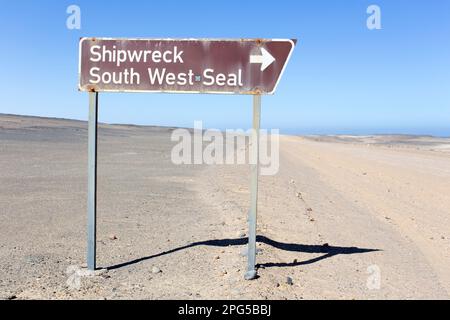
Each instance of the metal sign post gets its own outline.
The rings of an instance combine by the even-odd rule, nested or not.
[[[87,265],[89,270],[95,270],[96,266],[96,204],[97,182],[97,134],[98,112],[98,92],[89,92],[89,113],[88,136],[88,200],[87,207],[88,215],[87,246]]]
[[[253,95],[253,128],[251,140],[252,146],[251,152],[253,153],[253,158],[256,162],[251,164],[251,202],[248,217],[248,222],[249,226],[248,233],[248,249],[247,253],[248,257],[248,262],[247,271],[245,275],[245,280],[251,280],[256,278],[256,239],[257,217],[258,184],[259,168],[259,143],[260,129],[261,107],[261,95]]]

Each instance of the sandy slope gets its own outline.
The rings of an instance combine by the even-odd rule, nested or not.
[[[98,264],[110,270],[94,276],[81,278],[80,288],[73,288],[66,283],[74,268],[80,268],[85,262],[86,182],[86,123],[82,122],[2,115],[0,119],[0,298],[100,298],[113,299],[216,298],[309,299],[449,298],[450,287],[449,212],[450,207],[449,188],[450,162],[446,139],[402,137],[317,137],[313,138],[281,137],[280,172],[275,176],[262,177],[260,191],[258,272],[261,277],[254,281],[243,281],[246,258],[240,254],[245,247],[246,215],[249,199],[249,168],[245,166],[174,166],[170,160],[170,128],[101,125],[99,151]],[[373,285],[374,271],[380,271],[380,288]],[[286,283],[287,276],[293,279],[292,285]],[[152,273],[153,266],[163,272]]]
[[[450,271],[448,267],[450,256],[449,216],[450,198],[447,191],[450,186],[450,161],[448,154],[430,151],[425,147],[418,147],[414,144],[402,146],[384,143],[380,145],[319,142],[301,138],[285,137],[282,144],[284,157],[291,165],[291,170],[296,171],[299,166],[305,166],[314,172],[316,179],[307,179],[301,182],[304,188],[311,189],[304,198],[309,199],[318,207],[316,218],[320,233],[335,237],[336,241],[383,250],[378,253],[359,257],[367,264],[372,263],[379,266],[382,276],[381,289],[377,292],[371,292],[368,296],[427,298],[446,298],[450,289]]]

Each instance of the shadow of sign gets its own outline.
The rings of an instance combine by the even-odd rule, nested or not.
[[[290,263],[269,263],[259,264],[256,266],[265,268],[272,267],[292,267],[314,263],[324,259],[330,258],[336,255],[342,255],[359,254],[380,251],[379,249],[372,249],[353,247],[344,247],[320,245],[311,245],[279,242],[263,236],[259,235],[257,237],[257,242],[264,243],[277,249],[293,252],[312,253],[324,253],[324,255],[308,260]],[[166,251],[152,255],[136,259],[126,262],[107,267],[105,269],[112,270],[122,268],[148,260],[173,253],[179,251],[199,246],[205,246],[222,247],[246,245],[248,242],[248,238],[238,238],[236,239],[221,239],[201,241],[182,246]]]

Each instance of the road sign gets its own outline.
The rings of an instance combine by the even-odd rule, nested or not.
[[[236,40],[166,39],[120,39],[98,38],[80,38],[79,84],[79,90],[93,92],[169,92],[202,93],[259,94],[273,94],[276,88],[295,46],[296,40],[282,39],[240,39]]]
[[[237,40],[163,39],[121,39],[99,38],[81,38],[79,48],[80,52],[79,71],[79,91],[89,91],[88,170],[88,224],[87,263],[89,271],[96,268],[97,161],[98,92],[168,92],[253,94],[253,125],[252,142],[255,146],[255,153],[259,156],[259,139],[261,104],[261,94],[273,94],[292,53],[296,40],[241,39]],[[248,264],[245,279],[256,279],[256,233],[258,190],[259,159],[251,169],[251,202],[248,219],[249,226],[248,241]]]

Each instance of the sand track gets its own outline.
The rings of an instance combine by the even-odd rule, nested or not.
[[[247,262],[241,253],[245,247],[246,217],[249,200],[249,168],[245,166],[174,166],[170,160],[170,128],[100,125],[99,143],[98,264],[110,270],[91,277],[80,277],[80,288],[69,287],[66,280],[85,264],[87,139],[86,122],[1,115],[0,120],[0,297],[68,299],[168,299],[176,298],[199,299],[309,299],[332,298],[343,299],[448,298],[450,290],[449,210],[450,162],[446,139],[399,137],[310,137],[281,137],[280,172],[275,176],[261,177],[258,225],[258,249],[259,279],[250,282],[242,280]],[[287,276],[294,284],[287,284]],[[162,272],[151,272],[156,267]]]

